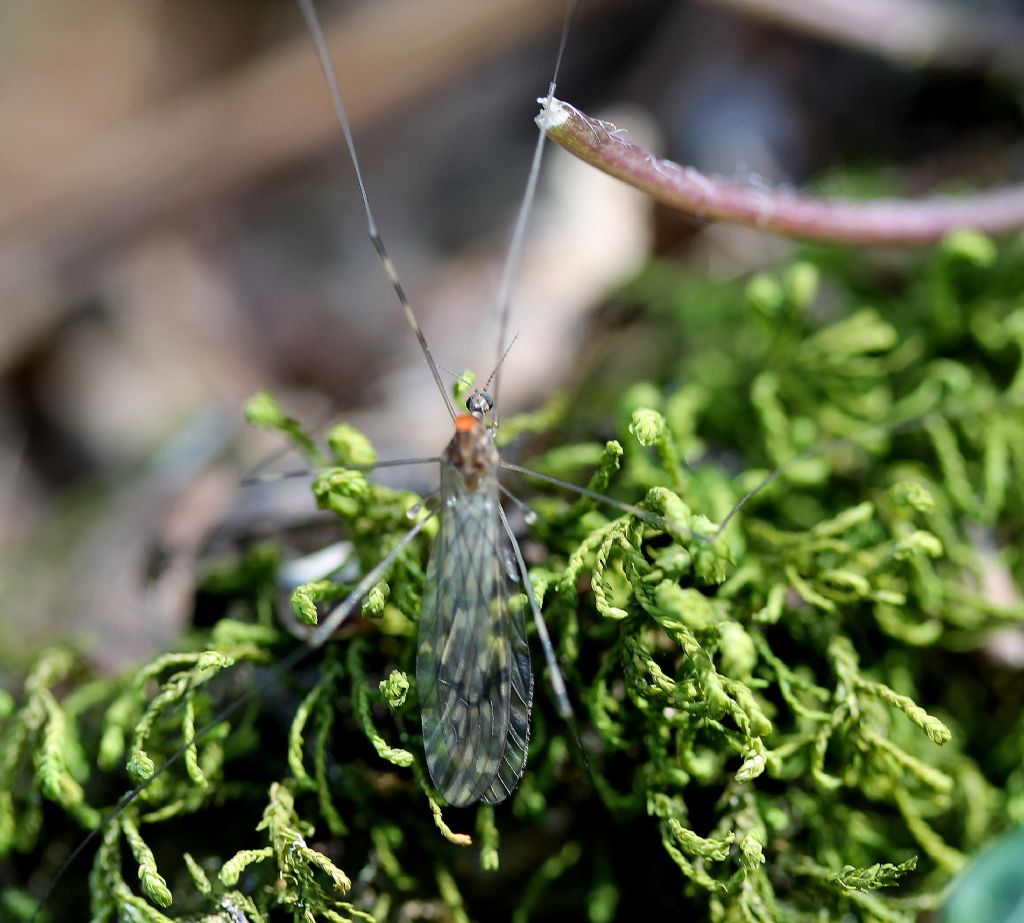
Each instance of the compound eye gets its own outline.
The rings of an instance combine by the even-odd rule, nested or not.
[[[466,406],[468,411],[475,416],[481,416],[489,412],[493,407],[493,399],[490,394],[485,391],[475,391],[466,399]]]

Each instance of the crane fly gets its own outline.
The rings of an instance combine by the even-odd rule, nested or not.
[[[441,527],[428,563],[417,662],[417,685],[422,702],[424,747],[429,773],[440,795],[452,805],[502,801],[514,790],[525,768],[533,690],[525,617],[529,605],[548,666],[559,713],[571,722],[569,700],[522,556],[500,503],[499,468],[528,473],[590,496],[605,497],[500,460],[492,435],[497,422],[482,422],[496,402],[485,389],[492,379],[497,393],[500,368],[510,346],[505,346],[513,282],[521,256],[527,221],[535,194],[545,136],[540,130],[498,290],[499,332],[498,362],[484,389],[474,390],[467,401],[467,413],[458,414],[374,221],[346,113],[313,0],[298,0],[341,127],[363,204],[368,233],[453,421],[455,433],[443,456],[347,466],[365,469],[438,462],[441,470],[440,506],[418,521],[321,621],[303,644],[276,663],[273,675],[285,675],[326,642],[434,517]],[[264,686],[261,682],[236,697],[186,738],[156,769],[123,796],[94,829],[69,853],[42,893],[31,918],[34,923],[76,860],[125,810],[205,736],[241,710]],[[546,99],[550,102],[578,0],[568,0],[552,79]],[[651,515],[627,504],[607,501],[643,517]],[[242,484],[269,479],[253,474]]]
[[[428,563],[417,650],[416,683],[420,698],[424,751],[430,776],[439,793],[453,806],[479,801],[500,802],[510,795],[523,772],[527,757],[533,684],[523,607],[516,604],[512,591],[519,579],[518,564],[507,552],[511,548],[518,550],[500,507],[497,473],[500,459],[491,432],[476,415],[466,414],[456,417],[455,434],[442,456],[439,528]]]
[[[494,408],[494,399],[487,390],[493,379],[495,392],[505,356],[511,293],[536,187],[544,141],[543,130],[539,133],[531,169],[498,290],[499,332],[497,365],[483,388],[473,390],[466,402],[467,413],[458,414],[374,220],[344,104],[313,0],[299,0],[347,147],[367,219],[368,233],[453,421],[456,431],[440,459],[439,528],[428,562],[419,626],[416,663],[416,686],[420,701],[424,753],[431,781],[447,803],[461,807],[480,801],[497,804],[511,795],[523,773],[527,757],[534,682],[526,633],[526,603],[531,608],[549,667],[560,714],[571,719],[571,708],[521,552],[500,503],[498,474],[501,462],[493,437],[494,424],[486,425],[483,418]],[[576,2],[568,3],[548,99],[552,98]],[[321,643],[332,620],[328,618],[313,637]],[[397,548],[374,571],[393,561]],[[399,547],[419,529],[418,523]]]

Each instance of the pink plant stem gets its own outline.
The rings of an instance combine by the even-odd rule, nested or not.
[[[622,132],[609,123],[589,117],[567,103],[554,99],[545,102],[536,120],[554,142],[586,162],[640,190],[665,205],[703,219],[719,219],[804,239],[866,245],[909,245],[935,242],[954,230],[968,228],[996,236],[1024,229],[1024,185],[1020,184],[964,196],[939,196],[918,200],[883,199],[864,201],[818,198],[776,190],[756,188],[707,175],[656,156],[622,138]]]

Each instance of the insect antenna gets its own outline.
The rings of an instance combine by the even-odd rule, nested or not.
[[[505,361],[519,337],[518,332],[512,339],[501,355],[498,362],[483,386],[483,390],[487,390],[495,379],[501,367]]]
[[[452,376],[453,380],[453,384],[460,384],[465,388],[469,388],[473,386],[473,382],[470,377],[467,377],[468,373],[460,373],[444,365],[439,363],[438,366],[440,370]]]
[[[509,344],[499,362],[482,387],[474,387],[465,402],[467,410],[472,414],[481,418],[494,409],[495,404],[493,396],[489,393],[488,389],[502,363],[508,355],[518,338],[518,333]],[[457,380],[471,388],[473,383],[460,376]],[[493,418],[490,427],[492,432],[497,429],[498,421]]]
[[[506,348],[493,372],[489,374],[482,388],[478,388],[477,391],[487,395],[493,405],[495,398],[486,391],[490,386],[490,382],[494,381],[499,369],[501,368],[519,337],[519,334],[516,334]],[[498,429],[498,416],[496,412],[495,416],[494,427]]]
[[[339,90],[336,76],[313,0],[297,0],[311,37],[345,141],[359,190],[367,222],[367,232],[402,307],[407,320],[417,339],[438,389],[453,421],[458,414],[442,380],[440,371],[417,319],[374,219],[354,142],[346,109]]]

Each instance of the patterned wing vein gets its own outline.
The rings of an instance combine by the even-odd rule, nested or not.
[[[468,491],[459,472],[452,465],[442,465],[440,529],[431,553],[420,620],[416,675],[421,707],[424,747],[429,774],[439,793],[452,805],[463,806],[481,800],[498,803],[510,794],[524,770],[528,742],[532,681],[523,610],[518,593],[509,593],[516,580],[498,513],[498,484],[482,484],[477,491]]]

